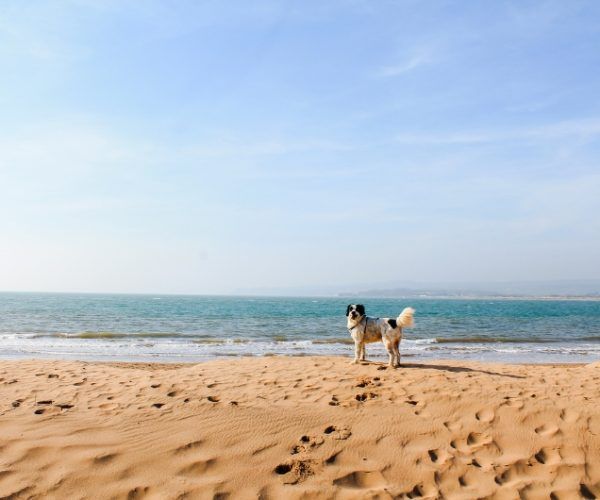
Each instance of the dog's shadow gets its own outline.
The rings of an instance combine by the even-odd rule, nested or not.
[[[477,373],[519,379],[524,379],[526,376],[502,373],[492,371],[459,366],[436,364],[402,363],[397,370],[408,369],[429,369],[453,372],[454,373]],[[378,369],[389,369],[388,363],[380,362],[362,361],[361,364],[365,364],[378,366]]]

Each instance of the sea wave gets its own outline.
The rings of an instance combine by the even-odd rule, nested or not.
[[[351,345],[355,343],[351,337],[324,337],[309,339],[304,338],[296,339],[280,334],[256,338],[246,337],[221,338],[205,334],[188,334],[172,332],[135,332],[85,331],[72,333],[16,334],[5,334],[1,337],[40,339],[49,338],[91,340],[118,340],[169,339],[200,344],[244,344],[254,342],[272,342],[280,344],[296,344],[300,343],[308,345],[332,344]],[[553,344],[566,342],[561,338],[492,336],[480,336],[460,337],[441,337],[419,338],[414,339],[406,338],[402,340],[403,345],[456,344]],[[593,335],[567,339],[571,342],[589,342],[593,343],[600,342],[600,336]]]
[[[183,335],[176,333],[145,332],[135,333],[104,332],[79,332],[75,333],[59,333],[37,334],[31,336],[31,338],[50,338],[73,339],[132,339],[155,338],[173,338],[182,337]]]
[[[534,338],[510,337],[493,337],[476,336],[472,337],[435,337],[435,343],[456,343],[460,344],[483,343],[553,343],[560,342],[560,339]]]
[[[336,337],[334,338],[326,338],[314,339],[313,338],[312,343],[317,345],[320,344],[345,344],[347,345],[354,344],[354,340],[352,338],[344,337]]]
[[[484,343],[528,343],[535,344],[558,343],[564,342],[566,340],[561,338],[529,337],[505,337],[507,336],[493,337],[476,336],[472,337],[435,337],[435,343],[456,343],[461,344]],[[568,341],[573,342],[600,342],[600,336],[585,336],[587,337],[573,338],[569,338]]]

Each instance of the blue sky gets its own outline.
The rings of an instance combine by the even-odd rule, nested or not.
[[[0,289],[13,290],[220,293],[260,287],[314,287],[398,281],[484,281],[600,278],[600,98],[600,3],[593,1],[455,1],[333,1],[329,2],[60,0],[27,2],[3,0],[0,13]]]

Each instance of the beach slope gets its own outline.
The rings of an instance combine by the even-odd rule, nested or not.
[[[406,363],[396,371],[378,363],[349,366],[349,359],[321,357],[230,358],[193,365],[102,363],[33,360],[0,362],[0,498],[340,498],[600,498],[600,364],[549,366],[440,362],[424,364]]]

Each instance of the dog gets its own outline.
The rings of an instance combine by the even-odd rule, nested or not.
[[[400,358],[399,345],[402,338],[402,329],[413,326],[414,322],[413,317],[415,310],[410,307],[406,307],[396,319],[382,318],[373,318],[367,317],[364,305],[360,304],[351,304],[347,306],[346,314],[347,320],[347,327],[355,343],[355,354],[354,359],[350,364],[355,364],[361,361],[365,361],[365,344],[382,341],[389,355],[389,366],[395,368],[400,366]]]

